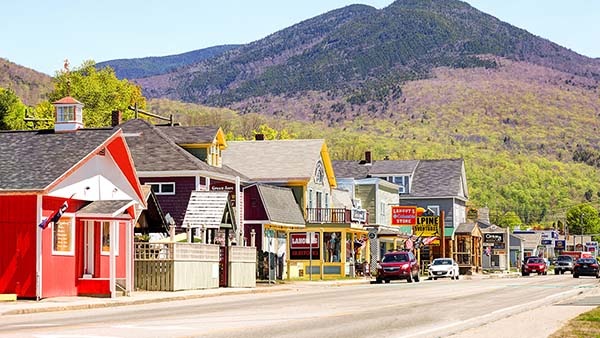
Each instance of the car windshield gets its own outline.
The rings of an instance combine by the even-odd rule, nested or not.
[[[531,258],[526,262],[529,263],[535,263],[533,264],[539,263],[537,264],[542,263],[546,264],[545,263],[544,260],[540,258]]]
[[[449,259],[435,259],[432,264],[433,265],[452,265],[452,261]]]
[[[596,260],[592,258],[582,258],[578,260],[577,263],[582,264],[592,264],[596,263]]]
[[[400,253],[396,254],[387,254],[383,256],[382,262],[386,263],[389,262],[404,262],[409,261],[408,255],[405,253]]]
[[[557,261],[569,261],[569,262],[573,261],[573,257],[569,256],[559,256],[557,259]]]

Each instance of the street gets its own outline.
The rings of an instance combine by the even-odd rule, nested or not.
[[[338,286],[327,286],[303,283],[292,284],[284,291],[256,294],[231,295],[189,300],[85,310],[1,316],[0,336],[7,337],[249,337],[435,337],[456,335],[458,337],[501,336],[497,323],[505,322],[521,333],[526,332],[528,337],[545,337],[548,333],[541,334],[531,330],[531,322],[514,319],[527,314],[537,320],[536,309],[553,315],[546,319],[540,312],[540,325],[546,324],[543,320],[557,321],[553,311],[560,311],[562,319],[570,313],[574,316],[594,306],[572,306],[571,312],[565,312],[566,304],[576,296],[582,297],[597,291],[598,281],[594,278],[573,279],[571,275],[550,275],[522,278],[474,279],[424,281],[410,284],[400,281],[389,284],[362,284]],[[519,331],[519,323],[525,324],[526,331]]]

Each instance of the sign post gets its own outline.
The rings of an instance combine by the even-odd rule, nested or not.
[[[309,243],[309,280],[312,281],[312,245],[313,239],[312,241],[313,236],[313,232],[307,232],[307,240]]]

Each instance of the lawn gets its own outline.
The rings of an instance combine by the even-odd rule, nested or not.
[[[600,338],[600,307],[599,307],[588,312],[582,314],[571,320],[559,330],[550,336],[550,338],[592,338],[590,337]]]

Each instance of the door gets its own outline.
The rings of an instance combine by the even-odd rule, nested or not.
[[[85,233],[84,231],[85,236],[84,263],[84,275],[88,275],[93,278],[94,274],[94,225],[94,221],[87,221],[84,223]]]

